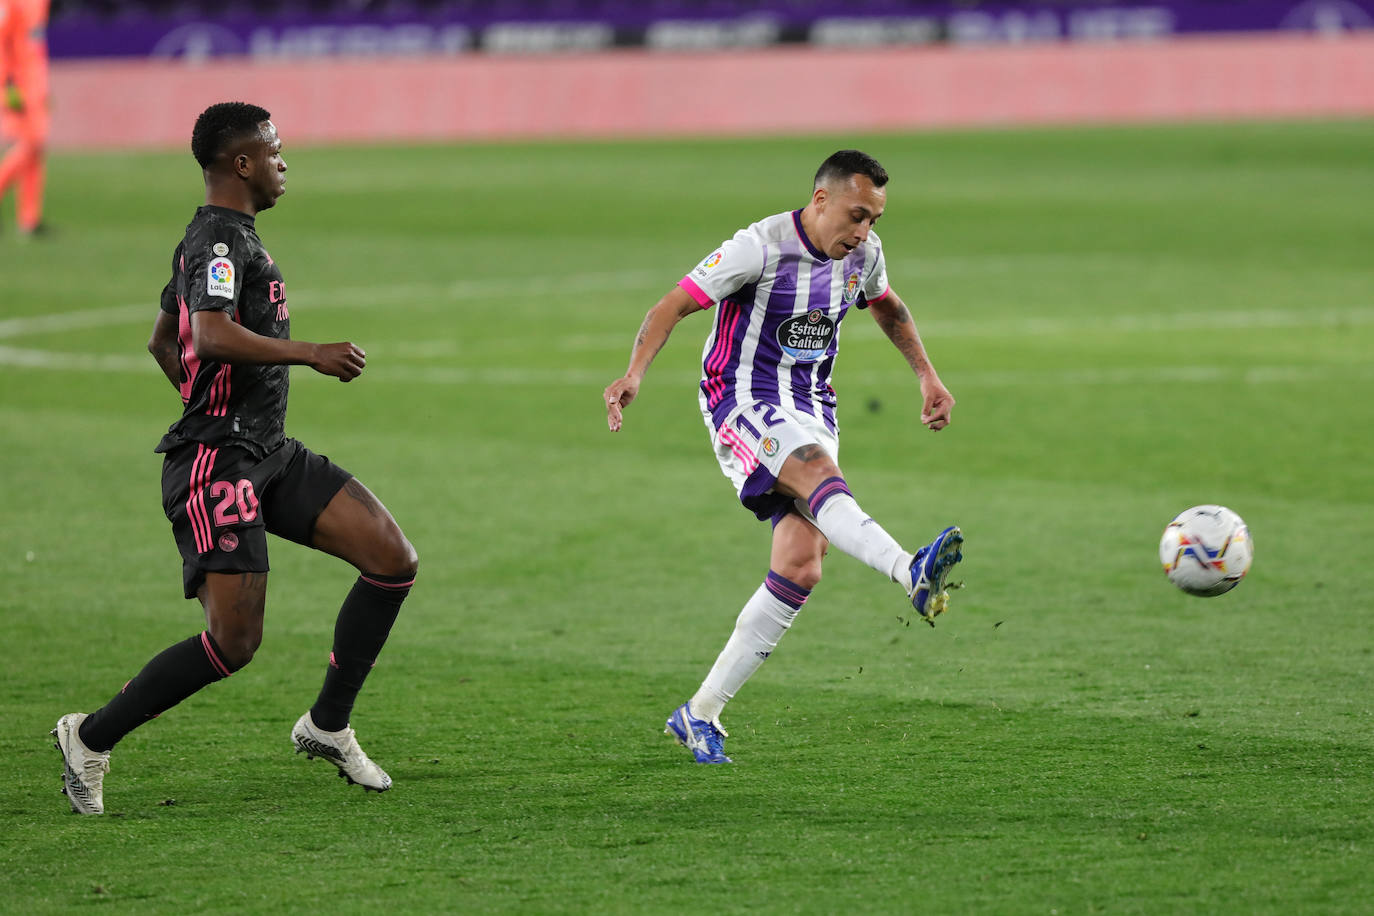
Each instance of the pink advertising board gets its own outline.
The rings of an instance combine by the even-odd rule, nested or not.
[[[584,54],[370,59],[323,58],[281,62],[213,58],[201,64],[141,59],[61,60],[52,63],[53,149],[185,147],[196,114],[213,101],[248,100],[271,109],[293,146],[325,143],[821,133],[1026,125],[1374,116],[1374,31],[1327,37],[1301,34],[1183,37],[1158,42],[1066,43],[965,48],[943,46],[852,50],[781,47],[749,51],[675,52],[620,50]]]

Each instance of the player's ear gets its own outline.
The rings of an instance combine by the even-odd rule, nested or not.
[[[813,191],[813,196],[812,201],[818,208],[823,207],[828,197],[828,192],[824,185],[816,187]]]

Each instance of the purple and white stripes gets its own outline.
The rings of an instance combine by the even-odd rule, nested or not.
[[[752,402],[769,403],[820,419],[832,432],[836,432],[836,396],[831,380],[841,324],[850,308],[863,301],[863,296],[886,288],[885,265],[876,235],[842,259],[831,259],[811,242],[802,226],[801,210],[774,215],[738,232],[678,283],[695,301],[706,308],[718,302],[713,330],[702,352],[701,392],[717,429],[738,406]]]
[[[799,610],[809,597],[811,591],[770,570],[765,580],[765,587],[776,598],[795,610]]]
[[[843,478],[838,476],[834,476],[826,479],[816,488],[808,498],[808,506],[813,517],[818,517],[823,507],[829,500],[838,495],[852,496]]]

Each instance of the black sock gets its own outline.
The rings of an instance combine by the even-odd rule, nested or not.
[[[92,751],[101,752],[109,750],[129,732],[190,696],[209,684],[229,676],[234,670],[223,660],[223,654],[209,633],[205,632],[171,646],[156,656],[104,706],[86,718],[79,729],[79,737]]]
[[[414,577],[392,577],[368,574],[360,576],[342,605],[336,623],[333,648],[322,689],[311,711],[311,717],[317,727],[327,731],[338,731],[347,727],[355,700],[387,637],[413,582]]]

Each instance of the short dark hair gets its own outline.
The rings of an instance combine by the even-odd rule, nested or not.
[[[191,142],[192,154],[203,169],[208,169],[228,147],[247,136],[259,134],[259,124],[271,118],[270,112],[258,106],[242,102],[224,102],[212,105],[199,115],[194,127]]]
[[[815,176],[813,188],[837,179],[847,179],[855,175],[862,174],[871,179],[875,187],[883,187],[889,180],[888,172],[874,158],[858,150],[846,149],[835,152],[822,163]]]

